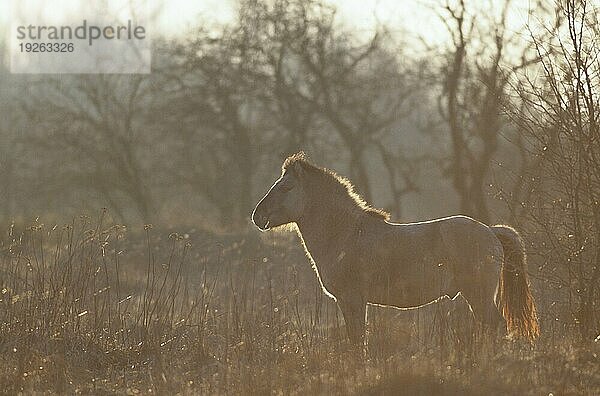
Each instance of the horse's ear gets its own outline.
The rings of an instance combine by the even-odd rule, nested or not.
[[[292,168],[295,175],[299,177],[302,177],[305,171],[302,163],[300,162],[302,161],[296,161],[292,164]]]

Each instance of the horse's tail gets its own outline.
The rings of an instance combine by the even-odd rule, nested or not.
[[[497,299],[498,306],[507,323],[507,332],[509,336],[519,336],[524,337],[532,341],[539,336],[539,327],[534,300],[530,290],[526,266],[526,255],[523,241],[517,231],[511,227],[502,225],[490,227],[503,246],[504,258],[499,283]]]

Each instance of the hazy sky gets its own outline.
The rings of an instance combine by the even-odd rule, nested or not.
[[[325,0],[338,8],[340,20],[356,30],[367,32],[372,31],[376,20],[384,23],[393,29],[398,28],[406,29],[409,34],[422,36],[430,41],[438,41],[445,40],[447,36],[445,29],[433,10],[441,10],[440,0]],[[149,0],[150,7],[155,8],[158,4],[162,4],[155,26],[158,31],[171,35],[184,33],[200,21],[217,24],[231,20],[235,14],[235,0],[170,0],[166,1],[154,0]],[[517,5],[514,9],[510,22],[511,27],[516,30],[521,26],[526,19],[526,11],[529,0],[520,0],[512,3]],[[63,8],[68,10],[69,6],[59,6],[76,0],[25,0],[33,3],[51,5],[51,12],[60,13]],[[0,23],[7,29],[9,20],[9,7],[12,0],[0,0]],[[483,12],[487,12],[500,2],[491,0],[478,0],[470,4],[476,4]],[[24,0],[13,0],[23,4]],[[38,8],[34,6],[28,9]]]
[[[372,30],[376,20],[391,24],[399,25],[403,23],[412,24],[417,27],[417,21],[422,20],[429,12],[422,2],[415,0],[326,0],[338,9],[341,19],[359,30]],[[235,1],[204,0],[198,1],[174,0],[165,4],[160,20],[161,28],[168,31],[172,30],[174,26],[193,24],[198,20],[197,15],[202,16],[204,20],[221,22],[230,20],[235,15]]]
[[[404,26],[411,30],[419,31],[426,35],[434,35],[444,30],[432,10],[439,6],[439,0],[325,0],[337,7],[342,18],[348,23],[360,30],[371,30],[376,19],[382,22],[392,25]],[[149,0],[148,4],[155,7],[162,2],[161,10],[157,24],[160,31],[178,32],[185,26],[193,25],[198,22],[198,17],[205,21],[225,22],[231,19],[235,12],[235,0],[169,0],[163,2],[159,0]],[[520,11],[516,10],[513,23],[522,22],[525,16],[523,10],[530,1],[521,0],[513,2]],[[11,0],[0,0],[0,21],[6,24],[9,18],[9,12]],[[60,0],[16,0],[22,4],[27,1],[32,4],[39,3],[52,4],[53,9],[59,9]],[[489,2],[491,8],[498,3],[491,0],[483,0],[475,2],[484,5]]]

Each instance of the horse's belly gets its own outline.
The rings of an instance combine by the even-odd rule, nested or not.
[[[437,264],[433,263],[421,264],[419,270],[408,271],[401,276],[389,276],[380,280],[371,289],[369,303],[394,306],[400,308],[411,308],[420,306],[434,301],[443,296],[447,295],[453,297],[459,290],[455,287],[452,274],[448,270],[442,262]]]
[[[405,289],[406,290],[399,289],[394,292],[386,293],[378,293],[372,296],[368,300],[369,303],[378,305],[393,306],[399,308],[415,308],[432,302],[445,295],[451,295],[449,293],[430,291],[420,291]]]

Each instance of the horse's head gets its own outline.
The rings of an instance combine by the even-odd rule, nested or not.
[[[252,219],[255,225],[263,231],[275,227],[298,221],[304,213],[306,196],[303,182],[304,172],[302,161],[296,161],[286,166],[285,164],[280,178],[276,180],[265,196],[259,202],[253,212]]]

